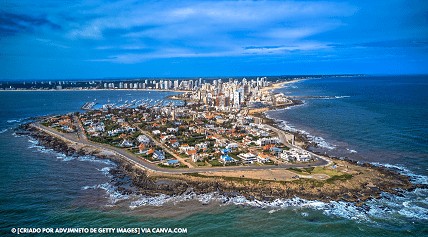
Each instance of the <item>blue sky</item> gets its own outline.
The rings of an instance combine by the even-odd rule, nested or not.
[[[134,1],[101,1],[97,0],[67,1],[2,0],[0,4],[0,79],[65,79],[117,77],[174,77],[207,76],[270,75],[352,73],[379,74],[413,74],[428,73],[428,1],[423,0],[347,1]]]

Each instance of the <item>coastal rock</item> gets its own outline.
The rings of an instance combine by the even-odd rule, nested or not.
[[[328,202],[333,200],[340,201],[354,202],[361,206],[367,200],[380,197],[383,191],[398,195],[402,190],[412,190],[416,188],[428,188],[427,185],[415,185],[411,183],[409,177],[399,174],[392,170],[367,164],[362,164],[349,160],[337,160],[337,162],[346,162],[342,165],[355,167],[354,173],[344,180],[336,179],[322,181],[311,179],[296,179],[286,182],[282,181],[242,179],[230,179],[226,177],[180,174],[168,174],[150,173],[122,160],[117,157],[100,155],[96,149],[77,148],[73,145],[55,137],[51,136],[28,125],[24,125],[20,128],[27,130],[22,132],[38,140],[40,144],[44,146],[67,155],[94,155],[100,158],[108,158],[116,161],[119,165],[109,171],[112,176],[112,182],[120,193],[125,194],[136,193],[151,196],[156,196],[160,194],[172,195],[180,195],[191,192],[198,194],[203,194],[216,192],[227,197],[243,196],[250,200],[254,199],[267,201],[279,198],[286,199],[296,197],[312,200],[318,200]]]

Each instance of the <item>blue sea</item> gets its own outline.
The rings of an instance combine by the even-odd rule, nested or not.
[[[111,183],[113,178],[108,171],[117,166],[113,162],[89,156],[69,157],[41,146],[32,138],[17,135],[14,130],[20,124],[31,120],[35,116],[76,112],[86,102],[95,100],[99,102],[149,99],[158,100],[164,99],[174,92],[108,91],[89,91],[65,92],[0,92],[0,236],[13,236],[11,228],[57,228],[61,227],[98,228],[104,227],[115,228],[187,228],[187,234],[172,234],[191,236],[428,236],[428,191],[423,189],[417,189],[400,196],[386,194],[380,199],[371,201],[362,208],[343,202],[325,203],[300,199],[278,200],[269,203],[246,200],[240,197],[229,199],[215,194],[197,195],[145,197],[132,194],[122,196]],[[283,128],[308,134],[318,145],[315,149],[340,157],[347,157],[388,167],[411,177],[414,183],[428,183],[428,76],[365,76],[360,77],[309,79],[290,84],[276,91],[304,100],[305,104],[283,110],[271,111],[267,115],[278,120]],[[79,234],[83,236],[128,236],[103,234]]]

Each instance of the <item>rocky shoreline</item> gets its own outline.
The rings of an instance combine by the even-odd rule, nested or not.
[[[349,174],[330,178],[326,180],[306,179],[299,179],[288,181],[259,180],[246,178],[224,177],[215,177],[197,173],[183,174],[172,174],[149,172],[124,161],[112,155],[107,155],[100,151],[93,148],[81,147],[52,136],[27,124],[22,126],[18,134],[30,136],[38,140],[41,145],[70,156],[92,155],[102,159],[109,159],[114,161],[119,165],[109,171],[113,176],[112,183],[120,193],[125,194],[135,193],[150,196],[156,196],[161,194],[172,195],[180,195],[192,192],[198,194],[203,194],[215,192],[225,196],[234,197],[240,195],[250,200],[270,201],[278,198],[285,199],[297,197],[309,200],[316,200],[325,202],[334,201],[343,201],[352,202],[361,205],[368,200],[380,197],[382,192],[386,192],[398,195],[405,191],[410,191],[416,188],[428,188],[422,185],[412,184],[407,176],[402,175],[383,167],[378,167],[368,164],[362,164],[349,160],[335,160],[336,165],[349,167]]]

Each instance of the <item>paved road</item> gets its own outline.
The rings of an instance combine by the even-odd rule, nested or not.
[[[104,144],[96,143],[88,140],[84,134],[81,125],[77,123],[77,133],[62,133],[52,128],[44,126],[38,123],[34,123],[30,125],[51,135],[67,141],[85,146],[89,146],[96,149],[100,149],[114,153],[117,157],[133,164],[143,169],[157,172],[174,174],[187,173],[201,173],[206,172],[229,171],[263,170],[280,169],[285,169],[293,167],[295,168],[299,168],[311,166],[322,166],[326,165],[330,162],[323,158],[311,163],[299,164],[281,164],[274,166],[237,166],[213,167],[183,168],[162,168],[141,158],[122,149]]]
[[[265,124],[265,126],[269,128],[277,133],[280,140],[283,144],[290,148],[294,148],[296,149],[303,150],[303,148],[299,147],[289,143],[286,138],[287,133],[286,132],[282,130],[277,128],[270,125]],[[326,161],[325,165],[329,164],[332,162],[331,160],[327,158],[316,154],[306,150],[305,151],[310,153],[312,157],[315,157],[319,159],[319,160],[323,160],[325,163]]]

